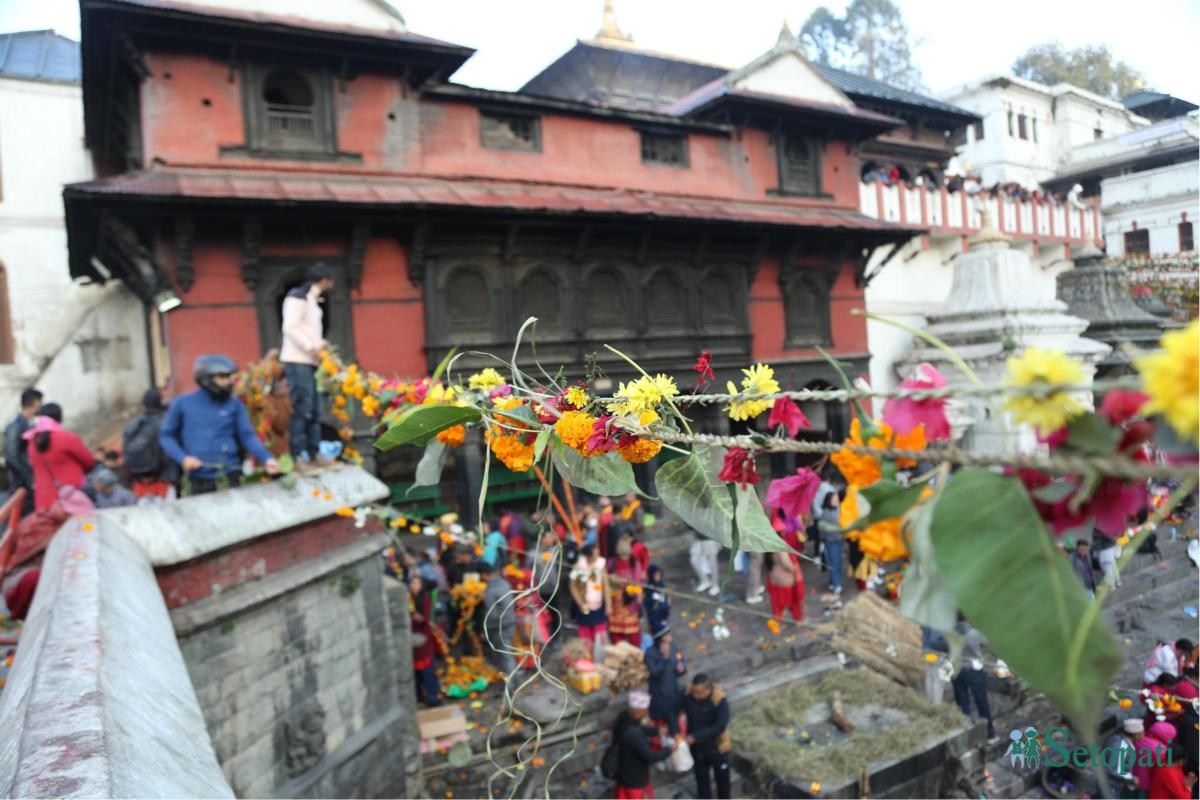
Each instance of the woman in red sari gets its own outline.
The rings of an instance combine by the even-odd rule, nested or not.
[[[645,574],[640,562],[633,555],[633,538],[626,535],[621,537],[616,546],[616,557],[610,561],[610,584],[612,595],[612,610],[609,617],[608,626],[611,641],[615,644],[624,640],[641,647],[641,601],[642,585],[645,581]]]

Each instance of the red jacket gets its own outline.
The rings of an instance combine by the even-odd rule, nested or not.
[[[1148,797],[1152,800],[1190,800],[1192,794],[1186,782],[1182,768],[1177,764],[1152,768]]]
[[[36,440],[30,440],[28,446],[29,459],[33,470],[35,487],[35,506],[38,511],[48,509],[58,500],[58,490],[55,479],[59,485],[83,488],[86,482],[86,475],[95,465],[95,458],[76,434],[66,430],[49,431],[50,442],[46,452],[37,450]]]

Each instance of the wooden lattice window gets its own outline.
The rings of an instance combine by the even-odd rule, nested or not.
[[[331,93],[328,76],[320,72],[295,68],[250,66],[245,73],[245,99],[249,146],[251,150],[270,155],[332,156],[336,150],[335,124],[333,119]]]
[[[541,151],[540,127],[540,119],[535,116],[520,114],[481,112],[481,142],[484,147],[492,149],[499,149],[533,151]]]
[[[814,196],[820,193],[820,183],[819,176],[820,166],[818,142],[801,136],[785,135],[778,148],[780,193],[787,194]]]
[[[1124,247],[1126,256],[1131,257],[1148,257],[1150,253],[1149,231],[1145,229],[1126,232],[1124,235]]]
[[[1194,238],[1193,223],[1189,221],[1185,221],[1178,224],[1179,250],[1183,252],[1191,251],[1195,249]]]
[[[643,162],[682,167],[688,167],[687,140],[686,136],[681,135],[650,132],[641,132],[641,156]]]

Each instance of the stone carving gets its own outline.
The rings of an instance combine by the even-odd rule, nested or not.
[[[325,710],[318,704],[309,707],[297,716],[284,723],[284,735],[286,751],[286,767],[289,777],[294,778],[306,772],[318,764],[326,753]]]

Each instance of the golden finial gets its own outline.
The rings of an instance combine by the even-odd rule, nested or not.
[[[627,44],[633,42],[633,37],[622,32],[617,23],[612,0],[605,0],[601,27],[595,37],[595,41],[602,43],[615,44]]]

